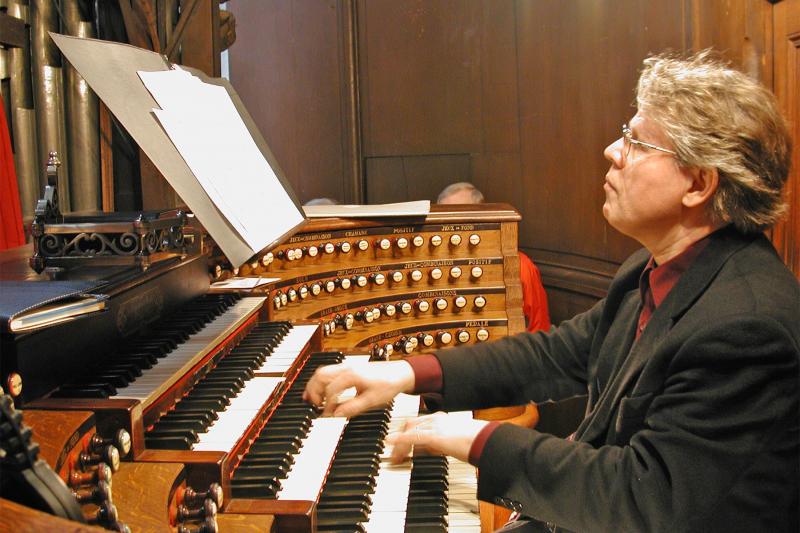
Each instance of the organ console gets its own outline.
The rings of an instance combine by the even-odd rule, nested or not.
[[[425,348],[438,349],[458,343],[481,342],[524,330],[516,243],[519,214],[508,206],[486,204],[462,209],[434,205],[430,214],[425,218],[394,220],[315,219],[311,221],[285,244],[243,266],[235,274],[219,251],[212,252],[211,274],[219,281],[234,276],[280,278],[277,282],[261,286],[255,291],[269,298],[268,318],[272,320],[318,319],[323,325],[322,348],[336,350],[367,349],[377,358],[396,358],[419,352],[418,342],[407,340],[427,335],[433,340]]]
[[[304,384],[318,366],[347,360],[357,364],[370,359],[395,359],[459,344],[482,342],[524,330],[516,244],[518,213],[506,206],[490,204],[470,207],[435,206],[428,217],[360,220],[315,219],[287,241],[234,270],[209,238],[199,232],[186,236],[198,250],[142,265],[85,266],[60,273],[54,281],[23,266],[30,249],[0,253],[0,277],[8,284],[55,297],[94,294],[103,300],[105,310],[25,333],[3,330],[0,376],[41,444],[43,456],[73,491],[88,523],[115,530],[205,532],[230,530],[321,531],[479,531],[474,470],[468,465],[420,454],[401,469],[384,461],[383,437],[420,409],[417,397],[400,396],[392,405],[346,420],[319,417],[319,410],[301,400]],[[267,279],[252,289],[225,289],[208,283],[236,277]],[[507,419],[521,410],[478,412],[478,416]]]

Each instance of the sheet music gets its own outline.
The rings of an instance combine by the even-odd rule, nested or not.
[[[185,71],[177,70],[138,73],[143,82],[161,108],[152,110],[172,142],[216,206],[253,250],[261,250],[284,234],[288,229],[302,222],[303,216],[296,208],[264,156],[254,142],[229,96],[223,87],[207,84]]]
[[[278,278],[262,278],[264,277],[246,278],[236,277],[210,284],[212,289],[252,289],[268,283],[281,280]]]
[[[429,214],[430,210],[430,201],[426,200],[385,204],[361,205],[324,205],[304,206],[303,208],[307,217],[311,218],[332,217],[374,217],[397,216],[425,216]]]

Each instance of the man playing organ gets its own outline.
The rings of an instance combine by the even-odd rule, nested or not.
[[[637,112],[603,153],[611,165],[602,183],[606,196],[602,212],[611,226],[645,246],[621,266],[604,300],[549,332],[525,333],[494,342],[445,350],[404,360],[355,366],[339,365],[320,368],[306,387],[305,399],[324,407],[327,414],[349,417],[390,400],[399,392],[435,395],[431,400],[447,412],[555,400],[589,393],[586,416],[572,437],[563,439],[526,428],[494,422],[453,423],[445,413],[415,418],[393,437],[393,457],[399,462],[417,445],[467,461],[480,468],[478,498],[515,509],[522,517],[505,528],[514,531],[797,531],[800,446],[798,407],[800,367],[800,287],[763,234],[783,213],[781,190],[788,176],[791,148],[787,127],[769,90],[703,52],[685,59],[664,55],[646,59],[637,87]],[[355,386],[356,396],[337,402],[339,393]]]

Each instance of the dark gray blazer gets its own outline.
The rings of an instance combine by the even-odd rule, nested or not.
[[[502,425],[489,437],[480,460],[479,499],[512,507],[526,515],[578,532],[798,531],[798,487],[800,476],[799,396],[800,374],[800,287],[763,235],[746,237],[727,227],[711,236],[708,245],[655,312],[638,341],[633,341],[640,305],[638,278],[649,256],[643,249],[622,265],[604,301],[547,333],[527,333],[486,344],[438,352],[444,375],[443,407],[449,411],[561,399],[589,392],[589,406],[574,442],[520,427]]]

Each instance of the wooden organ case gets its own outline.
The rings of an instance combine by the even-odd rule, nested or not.
[[[151,265],[147,271],[118,267],[94,274],[77,269],[76,278],[103,278],[105,312],[26,335],[4,335],[1,376],[4,387],[13,393],[48,461],[81,501],[90,522],[116,530],[203,532],[222,530],[339,531],[342,517],[368,531],[390,527],[419,531],[457,531],[462,519],[453,511],[462,495],[448,494],[447,473],[458,466],[419,457],[409,469],[408,509],[392,510],[386,518],[366,517],[379,490],[382,439],[400,417],[398,405],[368,413],[347,423],[318,418],[319,411],[299,399],[305,383],[316,367],[349,359],[395,359],[459,344],[482,342],[524,330],[517,250],[517,212],[508,206],[487,204],[480,206],[435,206],[426,218],[314,219],[292,238],[234,271],[211,244],[198,257],[190,254]],[[209,287],[209,279],[218,281],[235,275],[275,279],[248,291]],[[20,252],[1,257],[2,277],[49,283],[20,267]],[[521,408],[477,413],[486,418],[511,418],[525,411]],[[321,442],[325,451],[312,450],[311,442]],[[366,461],[371,472],[355,471]],[[127,446],[119,435],[121,429],[129,435]],[[471,521],[462,531],[479,531]],[[420,501],[419,480],[426,486]]]

